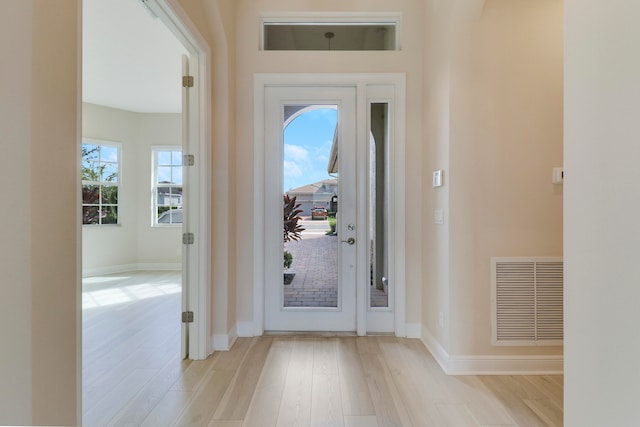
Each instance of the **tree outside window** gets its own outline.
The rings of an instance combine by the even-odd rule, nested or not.
[[[120,149],[118,144],[109,144],[85,142],[82,146],[82,215],[83,225],[95,225],[118,224],[118,205]]]

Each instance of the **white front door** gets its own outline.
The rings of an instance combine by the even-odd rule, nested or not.
[[[406,337],[405,306],[405,193],[404,158],[405,76],[397,74],[256,74],[255,79],[255,125],[254,157],[255,161],[254,224],[254,334],[259,335],[266,331],[354,331],[359,335],[370,333],[393,333]],[[311,109],[333,109],[337,122],[335,152],[300,149],[287,140],[292,127]],[[336,236],[324,236],[331,224],[323,220],[302,219],[302,242],[283,242],[283,196],[285,192],[296,193],[306,216],[310,213],[307,208],[323,204],[336,212]],[[302,159],[322,159],[335,182],[336,204],[327,199],[332,187],[294,164],[295,155]],[[293,172],[304,176],[304,180],[294,185],[287,181],[283,172],[285,165],[289,174]],[[283,271],[284,249],[293,255],[292,267]],[[283,273],[297,273],[290,285],[283,285]],[[316,136],[313,129],[306,134]]]
[[[356,87],[296,87],[266,86],[265,91],[265,218],[265,331],[356,331],[356,316],[357,262],[360,243],[366,241],[366,224],[358,224],[358,204],[363,199],[357,197],[356,138]],[[325,110],[337,118],[334,138],[315,148],[296,147],[285,139],[285,127],[294,125],[294,119],[314,110]],[[283,195],[296,196],[301,211],[299,224],[304,230],[300,232],[299,238],[283,243]],[[296,188],[284,188],[286,175],[293,172],[289,169],[282,171],[285,164],[309,182],[298,180]],[[291,267],[283,270],[285,250],[293,256]],[[284,273],[295,274],[291,283],[284,284]],[[316,129],[308,128],[306,139],[311,140]],[[325,211],[329,217],[335,215],[335,233],[330,232],[334,219],[324,217]],[[305,170],[303,166],[315,163],[314,170]],[[325,176],[315,175],[319,168],[324,168]],[[285,163],[285,153],[294,156]],[[297,158],[300,164],[291,164]],[[312,214],[315,207],[317,216]]]

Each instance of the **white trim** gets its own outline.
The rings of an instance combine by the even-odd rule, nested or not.
[[[216,351],[228,351],[229,349],[229,336],[226,334],[215,334],[212,336],[213,350]]]
[[[239,322],[236,324],[236,328],[237,336],[240,337],[250,337],[262,335],[262,331],[258,334],[255,333],[254,327],[254,323],[252,322]]]
[[[398,12],[315,12],[265,12],[261,13],[261,23],[391,23],[398,24],[401,20],[402,14]]]
[[[213,346],[210,352],[217,351],[229,351],[235,342],[237,340],[238,336],[236,332],[236,328],[234,327],[226,334],[214,334],[211,339]]]
[[[394,82],[395,90],[395,117],[393,123],[395,136],[394,138],[393,155],[394,169],[391,173],[393,178],[390,204],[396,207],[390,220],[390,227],[394,232],[388,237],[392,246],[388,249],[394,257],[389,260],[390,269],[390,280],[395,281],[395,293],[394,297],[395,303],[395,332],[398,337],[407,335],[406,312],[406,243],[405,208],[407,199],[405,194],[406,172],[405,160],[406,156],[406,77],[402,74],[402,78]]]
[[[445,373],[449,374],[448,367],[449,359],[450,357],[446,350],[441,346],[440,342],[435,339],[426,329],[422,328],[420,339],[421,341],[437,362]]]
[[[361,336],[366,336],[368,327],[367,310],[369,303],[368,287],[370,282],[370,269],[368,265],[369,242],[368,193],[367,185],[368,181],[368,156],[370,128],[369,123],[370,119],[369,104],[366,82],[361,81],[356,84],[356,109],[355,113],[356,139],[356,156],[355,165],[356,177],[355,181],[356,189],[356,224],[360,226],[356,230],[356,240],[367,244],[356,245],[356,285],[356,299],[355,303],[356,317],[356,335]],[[366,266],[363,270],[359,266]],[[337,158],[339,162],[344,159]]]
[[[398,12],[263,12],[260,16],[260,50],[264,50],[264,24],[284,23],[295,24],[293,23],[312,24],[364,24],[368,23],[375,24],[391,24],[395,25],[395,51],[401,50],[402,14]]]
[[[454,356],[449,358],[448,375],[559,375],[563,374],[564,359],[563,356]]]
[[[254,226],[253,235],[254,239],[253,254],[254,263],[253,278],[253,329],[252,334],[246,336],[260,336],[264,333],[265,313],[264,307],[265,299],[264,287],[265,283],[265,222],[264,215],[258,212],[263,210],[265,205],[264,189],[265,163],[264,135],[265,131],[265,87],[270,80],[257,73],[254,77],[254,184],[253,205],[254,219]]]
[[[137,263],[138,270],[145,271],[152,271],[156,270],[161,271],[178,270],[182,270],[182,263]]]
[[[254,192],[253,196],[254,216],[254,244],[253,305],[253,335],[262,335],[264,331],[264,293],[265,259],[264,249],[265,239],[265,222],[260,207],[265,206],[264,193],[265,161],[264,136],[265,122],[265,86],[332,86],[348,85],[357,87],[359,92],[368,85],[394,85],[396,89],[396,118],[395,123],[397,135],[395,143],[394,164],[395,183],[393,187],[396,200],[403,202],[395,204],[393,229],[395,230],[393,254],[395,258],[395,269],[390,274],[390,278],[395,284],[395,336],[405,336],[406,332],[405,251],[405,217],[403,209],[405,198],[405,103],[405,73],[388,73],[372,74],[364,73],[342,74],[321,74],[301,73],[299,74],[254,74]],[[357,314],[357,332],[362,333],[362,316]]]
[[[492,355],[488,356],[473,356],[469,355],[455,356],[450,356],[435,338],[424,329],[420,339],[447,375],[559,375],[564,373],[564,359],[563,355],[551,356],[519,356],[515,355],[511,356]]]
[[[190,181],[186,191],[193,192],[196,196],[186,199],[185,209],[187,216],[185,223],[196,237],[195,244],[188,247],[188,251],[183,250],[184,257],[184,269],[187,273],[188,287],[189,309],[195,313],[194,323],[189,324],[189,359],[205,359],[210,353],[212,347],[210,330],[211,270],[210,266],[211,256],[211,173],[208,160],[210,156],[211,116],[210,84],[211,80],[211,53],[208,44],[177,0],[150,0],[147,4],[184,46],[189,53],[189,72],[194,78],[194,89],[189,93],[190,101],[189,130],[191,138],[187,147],[183,146],[184,152],[195,155],[196,162],[190,175],[196,182]],[[226,304],[226,301],[220,301],[219,304]]]
[[[398,336],[407,336],[409,332],[405,330],[405,313],[396,311],[398,307],[397,300],[404,308],[405,294],[405,229],[404,212],[398,207],[406,203],[405,192],[405,82],[403,78],[388,84],[365,85],[364,90],[366,91],[367,125],[366,132],[370,134],[370,108],[373,103],[388,103],[388,132],[389,143],[387,156],[390,166],[388,180],[389,189],[388,200],[388,207],[396,207],[388,210],[387,228],[388,238],[387,244],[389,257],[388,262],[389,292],[388,308],[368,308],[368,300],[364,304],[364,308],[367,325],[367,332],[394,332]]]
[[[408,338],[421,338],[421,335],[422,327],[420,323],[406,323],[405,332],[405,336]]]
[[[182,270],[182,263],[135,263],[133,264],[125,264],[83,269],[82,274],[83,278],[103,275],[137,271],[178,271]]]

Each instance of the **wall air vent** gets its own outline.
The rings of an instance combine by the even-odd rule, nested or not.
[[[492,258],[492,341],[494,345],[563,345],[563,258],[539,258]]]

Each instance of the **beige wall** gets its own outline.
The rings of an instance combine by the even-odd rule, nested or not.
[[[52,2],[43,0],[0,1],[0,44],[3,75],[0,102],[0,130],[3,150],[3,181],[12,183],[12,200],[9,217],[2,217],[2,236],[0,240],[3,301],[0,305],[0,340],[3,349],[0,353],[0,424],[77,425],[79,381],[78,303],[79,299],[78,234],[78,147],[79,129],[77,104],[79,92],[78,55],[79,8],[76,0]]]
[[[443,18],[434,24],[426,43],[425,64],[436,63],[425,73],[425,135],[430,142],[424,162],[432,166],[423,177],[426,187],[431,181],[431,170],[445,169],[445,187],[438,189],[426,188],[425,213],[426,222],[433,222],[433,209],[444,209],[445,225],[425,225],[425,276],[423,325],[450,355],[531,354],[558,354],[562,349],[545,347],[507,348],[491,346],[490,257],[495,256],[562,256],[562,187],[551,184],[552,167],[562,166],[562,86],[563,82],[562,33],[562,0],[527,1],[487,0],[477,16],[467,15],[472,21],[455,21],[459,16],[442,2],[432,2],[432,11]],[[453,31],[438,27],[441,22],[464,24]],[[440,311],[444,317],[444,328],[439,323]]]
[[[32,188],[31,192],[33,213],[45,211],[46,215],[32,215],[31,232],[32,338],[32,366],[33,424],[74,424],[78,410],[76,396],[79,386],[78,333],[78,268],[77,244],[79,237],[78,211],[79,93],[79,8],[77,0],[67,0],[63,3],[39,0],[34,2],[33,26],[32,111]],[[55,183],[55,191],[51,191],[49,183]]]
[[[13,200],[11,208],[0,209],[0,270],[2,274],[0,281],[3,295],[0,299],[0,342],[3,348],[0,354],[0,425],[30,424],[32,416],[32,378],[31,369],[32,361],[31,326],[32,322],[31,295],[31,221],[33,209],[31,203],[32,170],[31,159],[32,143],[31,139],[32,49],[32,1],[16,2],[1,1],[0,6],[0,67],[3,71],[3,77],[0,82],[0,144],[4,152],[1,163],[0,176],[3,182],[12,182],[11,196]],[[22,40],[22,45],[16,44],[14,40]],[[14,84],[20,80],[24,84]]]
[[[453,16],[452,3],[434,0],[426,3],[424,18],[426,28],[424,36],[424,65],[423,138],[425,142],[422,154],[422,179],[424,191],[422,199],[422,245],[423,275],[421,324],[423,331],[429,334],[448,352],[450,347],[450,328],[448,320],[440,326],[440,312],[444,321],[450,318],[449,285],[449,205],[450,179],[449,175],[450,94],[450,68],[449,61],[452,35],[450,23]],[[436,170],[443,170],[443,187],[432,188],[432,172]],[[442,210],[445,217],[444,225],[434,225],[434,213],[435,209]]]
[[[552,167],[562,165],[562,91],[563,69],[562,46],[562,0],[515,1],[505,0],[487,0],[481,18],[472,28],[464,44],[452,62],[451,87],[450,181],[451,189],[450,212],[451,354],[494,354],[513,350],[492,347],[490,343],[490,256],[562,256],[562,186],[554,186],[551,181]],[[548,348],[526,348],[523,353],[547,353]]]
[[[565,325],[566,329],[565,386],[565,426],[640,426],[637,398],[640,394],[638,363],[640,356],[640,343],[638,339],[640,288],[640,264],[638,260],[640,236],[640,167],[640,130],[638,118],[640,114],[640,56],[638,52],[640,4],[634,0],[623,0],[611,3],[594,0],[565,1],[565,247]]]
[[[151,227],[152,199],[151,186],[152,162],[152,146],[181,146],[181,114],[138,113],[91,104],[83,103],[83,138],[88,138],[121,143],[121,178],[119,194],[119,218],[121,223],[116,226],[87,226],[82,228],[83,242],[83,270],[87,273],[135,268],[139,265],[155,265],[159,268],[172,267],[181,262],[181,227]]]

